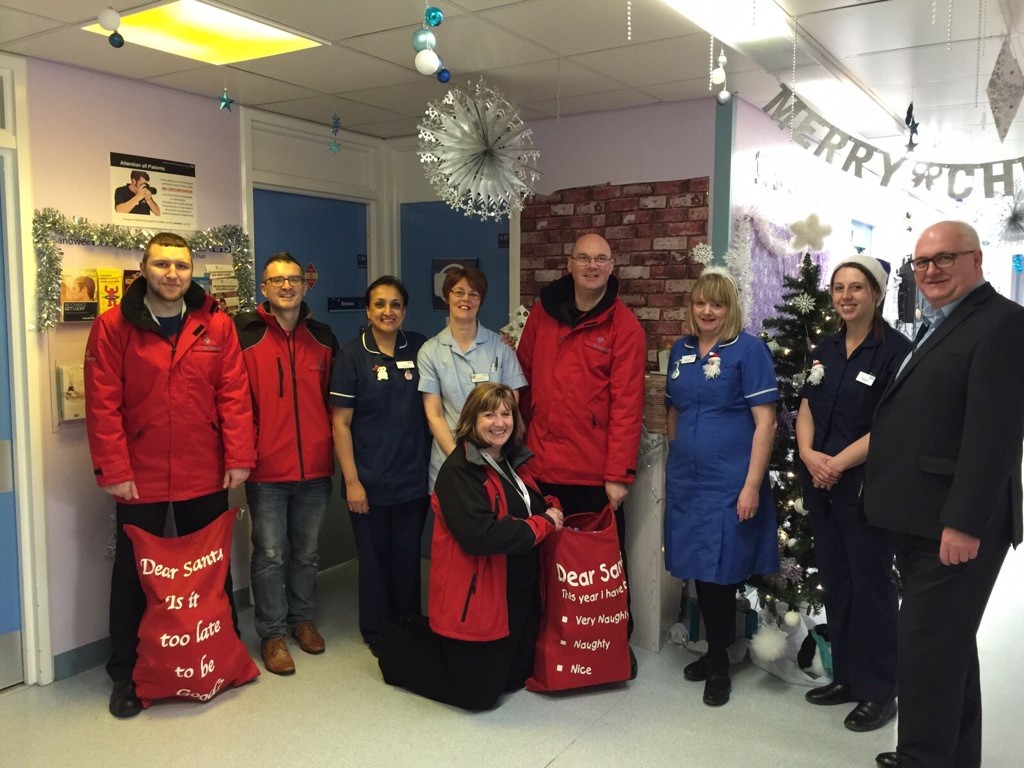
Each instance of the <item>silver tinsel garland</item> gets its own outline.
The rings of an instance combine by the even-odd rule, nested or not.
[[[63,253],[57,241],[93,246],[142,251],[155,233],[111,224],[94,224],[83,218],[65,216],[54,209],[35,210],[33,221],[33,243],[38,266],[37,289],[37,331],[48,331],[56,326],[60,316],[60,288]],[[186,239],[194,252],[231,252],[233,268],[239,283],[240,310],[254,309],[256,304],[254,266],[249,235],[240,227],[228,225],[195,233]]]
[[[467,216],[499,219],[522,209],[524,198],[533,193],[533,184],[540,177],[535,167],[540,152],[533,147],[531,128],[526,127],[519,115],[518,107],[510,104],[500,92],[481,81],[464,91],[453,87],[440,102],[430,103],[419,126],[419,155],[427,180],[441,199]]]

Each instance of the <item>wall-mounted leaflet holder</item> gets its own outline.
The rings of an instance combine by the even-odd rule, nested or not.
[[[60,422],[65,422],[81,420],[85,419],[85,396],[84,367],[82,363],[58,363],[56,367],[56,386],[58,398],[58,410]]]

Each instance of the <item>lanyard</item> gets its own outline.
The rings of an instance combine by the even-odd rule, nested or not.
[[[529,492],[523,480],[512,469],[510,464],[509,466],[512,476],[511,478],[491,456],[487,451],[481,450],[481,453],[489,465],[494,469],[511,485],[515,488],[523,500],[526,508],[527,516],[531,516],[531,506]]]

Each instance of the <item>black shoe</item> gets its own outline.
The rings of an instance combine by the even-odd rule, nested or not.
[[[109,704],[109,710],[112,715],[118,718],[125,719],[138,715],[142,710],[142,703],[136,695],[134,683],[130,680],[114,682]]]
[[[700,682],[707,680],[708,674],[706,656],[702,656],[686,666],[683,671],[684,678],[689,681]]]
[[[855,701],[854,697],[852,696],[848,685],[833,682],[823,686],[812,689],[805,694],[805,698],[809,703],[817,705],[836,705],[848,703]]]
[[[731,680],[728,674],[719,674],[709,673],[705,685],[703,697],[703,704],[714,707],[721,706],[727,703],[730,699],[731,687]]]
[[[882,768],[902,768],[903,764],[902,758],[898,754],[897,752],[882,752],[875,757],[876,765]]]
[[[638,672],[638,662],[636,657],[630,646],[629,650],[630,664],[630,675],[629,680],[633,680],[637,678]]]
[[[367,642],[367,646],[371,653],[375,658],[380,658],[381,650],[381,642],[379,638],[377,638]]]
[[[857,732],[873,731],[883,726],[895,717],[897,713],[897,705],[895,699],[883,704],[875,702],[860,702],[845,719],[844,724],[847,729]]]

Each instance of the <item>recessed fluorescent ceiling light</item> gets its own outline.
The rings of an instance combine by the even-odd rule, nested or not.
[[[792,39],[793,31],[788,15],[772,0],[691,0],[663,0],[667,4],[692,22],[728,45],[777,38]]]
[[[128,44],[135,44],[216,65],[228,64],[296,51],[318,46],[321,42],[194,0],[177,0],[173,2],[122,16],[118,31]],[[96,24],[82,28],[108,37],[110,32]]]

